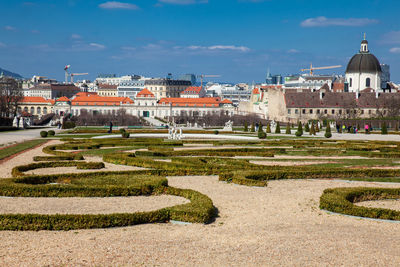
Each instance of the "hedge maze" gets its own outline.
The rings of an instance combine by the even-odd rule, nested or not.
[[[400,143],[376,141],[342,141],[315,139],[270,139],[251,141],[233,141],[193,140],[173,141],[154,138],[129,138],[85,139],[63,138],[63,144],[46,146],[42,150],[50,156],[34,156],[35,163],[17,166],[11,171],[14,178],[0,179],[0,196],[15,197],[118,197],[167,194],[187,198],[191,203],[160,209],[156,211],[99,215],[77,214],[60,215],[18,214],[0,214],[0,230],[62,230],[100,228],[128,226],[143,223],[156,223],[174,220],[189,222],[208,223],[217,215],[211,199],[205,195],[193,190],[175,188],[168,185],[167,176],[218,175],[220,181],[242,185],[263,187],[268,185],[268,180],[289,179],[338,179],[389,182],[400,182],[400,169],[390,167],[399,166],[400,154]],[[369,199],[400,198],[400,189],[364,188],[337,188],[325,190],[320,201],[320,208],[335,212],[365,217],[400,220],[400,211],[358,207],[354,203]],[[49,175],[26,175],[26,171],[43,168],[69,167],[81,169],[95,169],[99,171]],[[101,171],[104,166],[104,162],[146,168],[133,171]],[[279,166],[279,162],[296,161],[317,161],[322,159],[326,162],[309,165],[289,166]],[[102,156],[103,162],[86,162],[85,157],[92,154]],[[269,167],[256,163],[264,160],[276,162]],[[200,144],[207,147],[196,147]]]

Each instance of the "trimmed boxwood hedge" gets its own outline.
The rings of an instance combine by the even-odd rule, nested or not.
[[[370,200],[396,199],[400,199],[400,188],[370,188],[359,187],[355,188],[343,188],[325,189],[320,199],[320,208],[326,210],[333,212],[356,216],[371,218],[391,220],[396,220],[400,221],[400,211],[381,208],[371,208],[354,205],[354,203]]]

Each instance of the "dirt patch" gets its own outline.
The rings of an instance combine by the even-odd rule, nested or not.
[[[395,210],[400,211],[400,199],[389,199],[391,200],[386,200],[370,201],[366,201],[355,203],[355,205],[360,206],[371,208],[381,208]]]

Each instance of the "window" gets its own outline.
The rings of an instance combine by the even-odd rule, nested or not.
[[[350,85],[348,86],[352,87],[352,78],[350,78],[350,83],[349,81]]]
[[[368,110],[368,114],[371,114],[371,110]]]
[[[333,114],[335,114],[335,110],[333,108],[331,112]]]
[[[328,112],[325,108],[324,113],[325,114],[329,113]]]
[[[291,114],[291,109],[288,109],[287,113],[290,114]]]
[[[311,108],[309,111],[310,114],[313,114],[313,110]]]
[[[298,114],[299,113],[297,108],[296,110],[295,108],[295,114]]]
[[[302,111],[302,114],[305,114],[306,112],[306,110],[304,108]]]
[[[320,109],[317,109],[317,114],[320,114]]]
[[[342,110],[339,110],[339,114],[342,114]]]
[[[366,78],[366,87],[370,87],[370,78]]]

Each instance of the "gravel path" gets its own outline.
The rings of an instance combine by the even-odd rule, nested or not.
[[[121,228],[54,232],[50,231],[28,232],[16,232],[6,231],[0,232],[0,261],[6,266],[42,266],[46,265],[93,266],[141,265],[150,266],[276,266],[288,265],[303,266],[395,266],[400,264],[400,224],[351,218],[339,215],[331,215],[319,210],[318,203],[323,190],[328,187],[371,186],[400,187],[400,184],[391,184],[321,180],[291,180],[271,181],[266,188],[249,187],[219,182],[215,176],[205,177],[169,177],[169,185],[177,187],[194,189],[210,196],[219,211],[219,216],[216,221],[208,225],[196,224],[187,225],[165,224],[152,224]]]
[[[254,160],[250,160],[249,163],[266,166],[298,166],[307,165],[322,164],[333,163],[335,162],[329,161],[286,161],[268,161]]]
[[[129,212],[150,211],[181,204],[190,203],[187,199],[179,197],[167,195],[161,195],[159,196],[148,196],[126,197],[114,197],[100,198],[96,197],[92,198],[71,197],[65,198],[28,198],[0,197],[0,213],[14,213],[12,214],[25,213],[52,214],[99,214],[120,213]]]
[[[371,201],[367,201],[356,203],[357,206],[371,207],[374,208],[384,208],[389,209],[396,210],[400,211],[400,199],[394,199],[392,200],[387,200]]]

